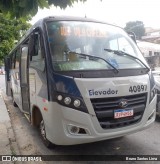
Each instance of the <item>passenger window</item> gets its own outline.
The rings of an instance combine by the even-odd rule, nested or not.
[[[36,35],[34,45],[35,45],[34,49],[35,47],[35,53],[32,57],[30,62],[30,66],[34,67],[42,71],[44,71],[44,66],[45,68],[44,63],[44,58],[42,52],[40,38],[40,34],[34,34]]]
[[[15,54],[16,59],[15,62],[15,69],[18,69],[19,67],[20,55],[20,49],[18,49]]]
[[[15,51],[12,55],[12,60],[11,58],[12,65],[12,69],[16,68],[15,67]]]

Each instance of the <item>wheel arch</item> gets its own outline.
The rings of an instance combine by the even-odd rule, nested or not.
[[[31,120],[31,124],[36,127],[37,127],[41,124],[40,123],[42,120],[43,119],[42,114],[39,107],[35,105],[32,107]]]

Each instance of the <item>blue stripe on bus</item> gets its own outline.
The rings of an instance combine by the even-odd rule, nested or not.
[[[78,97],[82,97],[80,92],[73,78],[61,75],[55,74],[54,75],[54,80],[56,85],[57,91],[72,95]]]

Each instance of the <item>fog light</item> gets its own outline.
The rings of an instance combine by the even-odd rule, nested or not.
[[[57,98],[60,102],[63,98],[62,95],[58,95]]]
[[[76,126],[70,126],[72,125],[68,126],[68,129],[71,134],[78,134],[80,129],[80,128]]]
[[[68,105],[71,103],[71,98],[70,97],[66,97],[64,100],[64,102],[67,106]]]
[[[76,99],[74,102],[74,106],[77,107],[79,107],[81,104],[80,100]]]

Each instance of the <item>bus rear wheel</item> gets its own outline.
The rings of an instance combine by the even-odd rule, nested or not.
[[[40,132],[42,140],[44,144],[47,148],[50,148],[54,145],[46,138],[46,134],[45,127],[43,119],[40,123]]]

